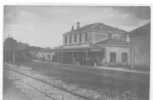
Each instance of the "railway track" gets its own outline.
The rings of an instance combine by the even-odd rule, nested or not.
[[[105,90],[101,90],[97,92],[97,91],[94,93],[98,93],[96,95],[92,92],[88,92],[89,89],[84,89],[87,90],[87,91],[83,92],[80,90],[85,88],[80,88],[78,87],[74,88],[70,86],[72,84],[67,84],[67,82],[65,87],[65,85],[61,85],[59,81],[59,84],[58,81],[57,82],[51,81],[55,79],[56,80],[58,80],[56,77],[48,76],[42,74],[38,72],[31,69],[32,70],[28,70],[24,69],[25,68],[28,68],[23,66],[24,68],[22,69],[22,66],[18,67],[19,66],[9,65],[6,67],[4,67],[5,71],[8,71],[19,74],[20,76],[24,76],[23,79],[27,77],[28,78],[34,80],[35,80],[35,82],[31,81],[28,81],[32,83],[28,84],[25,85],[27,85],[36,91],[37,91],[45,96],[51,99],[47,99],[47,100],[123,100],[123,98],[127,98],[125,97],[122,98],[122,96],[128,91],[130,98],[136,98],[133,96],[137,95],[136,93],[131,90],[126,90],[122,92],[121,93],[115,90],[117,92],[112,92],[113,90],[109,91]],[[62,92],[60,95],[60,92],[58,93],[54,92],[54,88],[65,93],[65,94],[70,94],[68,95],[64,96]],[[46,85],[47,87],[44,86],[44,87],[40,85],[43,88],[39,88],[39,85],[40,82]],[[55,96],[56,94],[60,96],[60,99],[54,98],[54,94]],[[65,99],[68,97],[74,97],[74,99]],[[62,84],[65,84],[65,82],[61,81]],[[136,100],[142,100],[144,99],[133,99]],[[48,86],[53,87],[53,88],[48,88]],[[48,91],[53,91],[53,93]],[[116,94],[111,94],[111,93],[115,93]],[[42,99],[40,99],[38,100],[42,100]],[[24,79],[23,82],[24,84]],[[46,100],[46,99],[43,99],[44,100]],[[93,91],[95,91],[94,89]],[[93,93],[94,95],[92,95]],[[135,97],[137,98],[137,96]],[[35,100],[37,100],[36,98]],[[35,84],[37,85],[34,85]],[[76,98],[78,99],[75,99]]]
[[[6,68],[5,69],[5,70],[10,71],[12,71],[19,74],[23,75],[32,79],[35,80],[39,81],[53,87],[58,89],[59,90],[63,91],[72,95],[81,99],[78,100],[93,100],[93,98],[87,97],[76,93],[72,91],[70,91],[64,88],[56,86],[55,84],[52,84],[46,81],[33,76],[27,74],[22,72],[20,72],[14,69]],[[37,91],[38,91],[48,97],[52,99],[50,100],[58,100],[51,97],[53,96],[51,96],[37,88],[34,87],[28,84],[28,85]]]

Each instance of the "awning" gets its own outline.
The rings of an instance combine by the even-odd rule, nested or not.
[[[104,48],[103,47],[93,46],[95,45],[91,45],[86,47],[81,46],[77,48],[78,47],[74,47],[72,46],[59,48],[56,50],[54,51],[59,52],[99,52],[104,51]]]

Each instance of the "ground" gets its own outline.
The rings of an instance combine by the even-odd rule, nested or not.
[[[68,65],[58,64],[54,64],[39,62],[30,62],[19,65],[21,66],[28,67],[32,67],[32,70],[38,72],[39,72],[40,75],[45,75],[49,77],[56,77],[56,79],[61,80],[65,83],[63,84],[72,84],[76,85],[81,88],[84,88],[90,90],[104,92],[107,96],[119,95],[127,94],[131,96],[132,97],[134,96],[138,98],[133,100],[137,100],[139,97],[140,99],[139,100],[148,100],[149,96],[149,75],[147,74],[137,73],[133,73],[127,72],[106,70],[94,69],[89,66],[84,66]],[[4,87],[6,82],[4,80]],[[34,74],[33,71],[32,74]],[[8,75],[3,75],[6,76]]]

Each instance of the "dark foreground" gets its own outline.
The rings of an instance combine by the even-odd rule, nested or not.
[[[95,69],[93,69],[89,66],[83,66],[69,65],[53,64],[38,62],[34,62],[30,63],[24,63],[23,65],[28,67],[32,67],[33,70],[40,72],[40,73],[51,77],[55,77],[58,79],[62,80],[68,84],[71,83],[71,84],[75,84],[82,88],[93,89],[91,90],[100,91],[104,91],[107,95],[111,96],[116,94],[121,95],[133,96],[136,98],[130,99],[125,99],[128,100],[149,100],[149,74],[130,73],[126,72],[121,72]],[[5,83],[11,83],[9,82],[4,81],[4,89],[6,89]]]

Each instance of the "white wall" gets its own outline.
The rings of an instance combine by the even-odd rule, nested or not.
[[[110,54],[111,52],[115,52],[117,57],[116,58],[117,61],[115,61],[119,64],[121,64],[122,63],[121,54],[125,52],[128,54],[128,64],[130,64],[130,49],[125,47],[106,47],[106,56],[105,54],[106,59],[105,59],[107,64],[108,63],[110,62]]]

